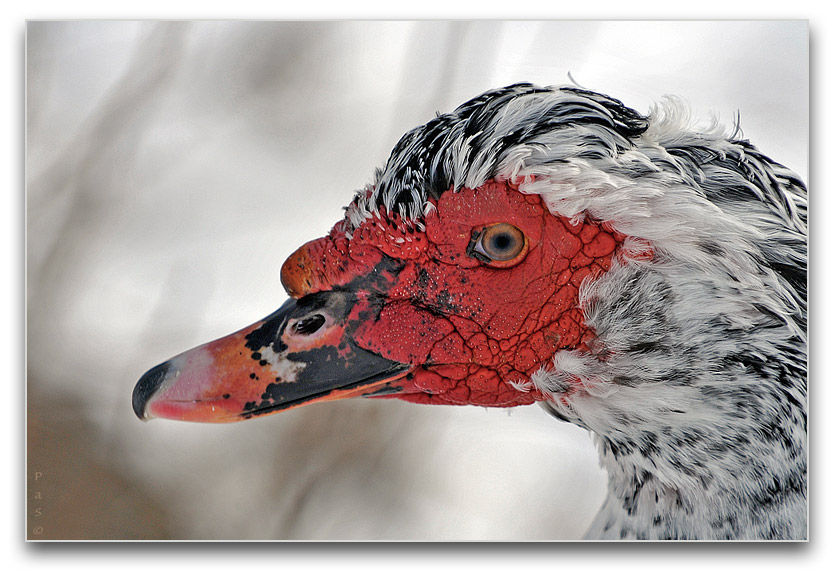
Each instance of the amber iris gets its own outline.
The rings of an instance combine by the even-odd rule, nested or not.
[[[519,228],[507,223],[498,223],[487,226],[477,233],[476,243],[473,248],[473,254],[494,266],[509,266],[521,260],[526,252],[527,242],[525,235]]]

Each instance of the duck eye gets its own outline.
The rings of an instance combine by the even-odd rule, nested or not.
[[[505,223],[497,223],[473,232],[472,239],[466,253],[493,266],[512,266],[522,259],[527,248],[527,240],[522,231],[515,226]]]

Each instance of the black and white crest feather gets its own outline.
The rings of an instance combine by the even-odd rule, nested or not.
[[[744,141],[714,125],[694,129],[681,102],[669,98],[645,117],[607,96],[573,88],[545,88],[521,84],[488,92],[404,135],[369,188],[359,193],[347,213],[349,229],[383,207],[419,224],[445,190],[479,186],[489,179],[511,180],[522,193],[541,196],[550,212],[576,220],[587,218],[607,222],[626,236],[625,247],[635,256],[650,248],[652,261],[622,259],[604,276],[580,288],[580,303],[597,337],[589,352],[561,351],[532,377],[532,387],[555,396],[544,405],[556,417],[585,427],[593,433],[609,476],[609,495],[588,536],[595,538],[801,539],[807,537],[806,462],[807,194],[800,179]],[[578,381],[586,388],[570,398],[557,397]]]
[[[411,220],[420,219],[431,201],[450,188],[474,187],[499,174],[499,166],[512,150],[517,157],[530,147],[544,149],[561,130],[586,128],[584,138],[569,140],[581,150],[550,150],[554,155],[586,157],[598,156],[597,148],[620,150],[630,146],[629,138],[641,134],[647,127],[647,119],[619,102],[603,95],[575,88],[564,88],[557,91],[528,84],[517,84],[485,93],[465,103],[449,114],[439,115],[432,121],[409,132],[400,139],[384,168],[377,170],[374,184],[357,195],[357,206],[349,216],[354,226],[381,206]]]

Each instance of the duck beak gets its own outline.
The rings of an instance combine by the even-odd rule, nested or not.
[[[133,409],[140,419],[162,418],[198,422],[231,422],[268,414],[315,402],[390,393],[397,390],[384,384],[408,373],[411,366],[389,360],[357,346],[352,337],[368,314],[350,293],[332,291],[315,294],[298,300],[290,299],[279,310],[262,320],[233,334],[190,350],[153,368],[142,376],[133,391]]]

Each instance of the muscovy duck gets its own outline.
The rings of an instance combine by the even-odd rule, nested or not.
[[[353,397],[395,398],[419,403],[508,407],[538,402],[555,417],[590,430],[609,478],[608,495],[586,537],[596,539],[802,539],[807,537],[806,312],[807,196],[802,180],[743,140],[716,128],[690,129],[677,101],[670,100],[646,116],[605,95],[574,87],[546,88],[524,83],[489,91],[405,134],[371,184],[356,193],[344,216],[326,236],[305,244],[284,262],[280,278],[290,298],[278,311],[241,331],[186,352],[146,372],[133,391],[133,409],[138,416],[218,423],[253,418],[315,402]]]

